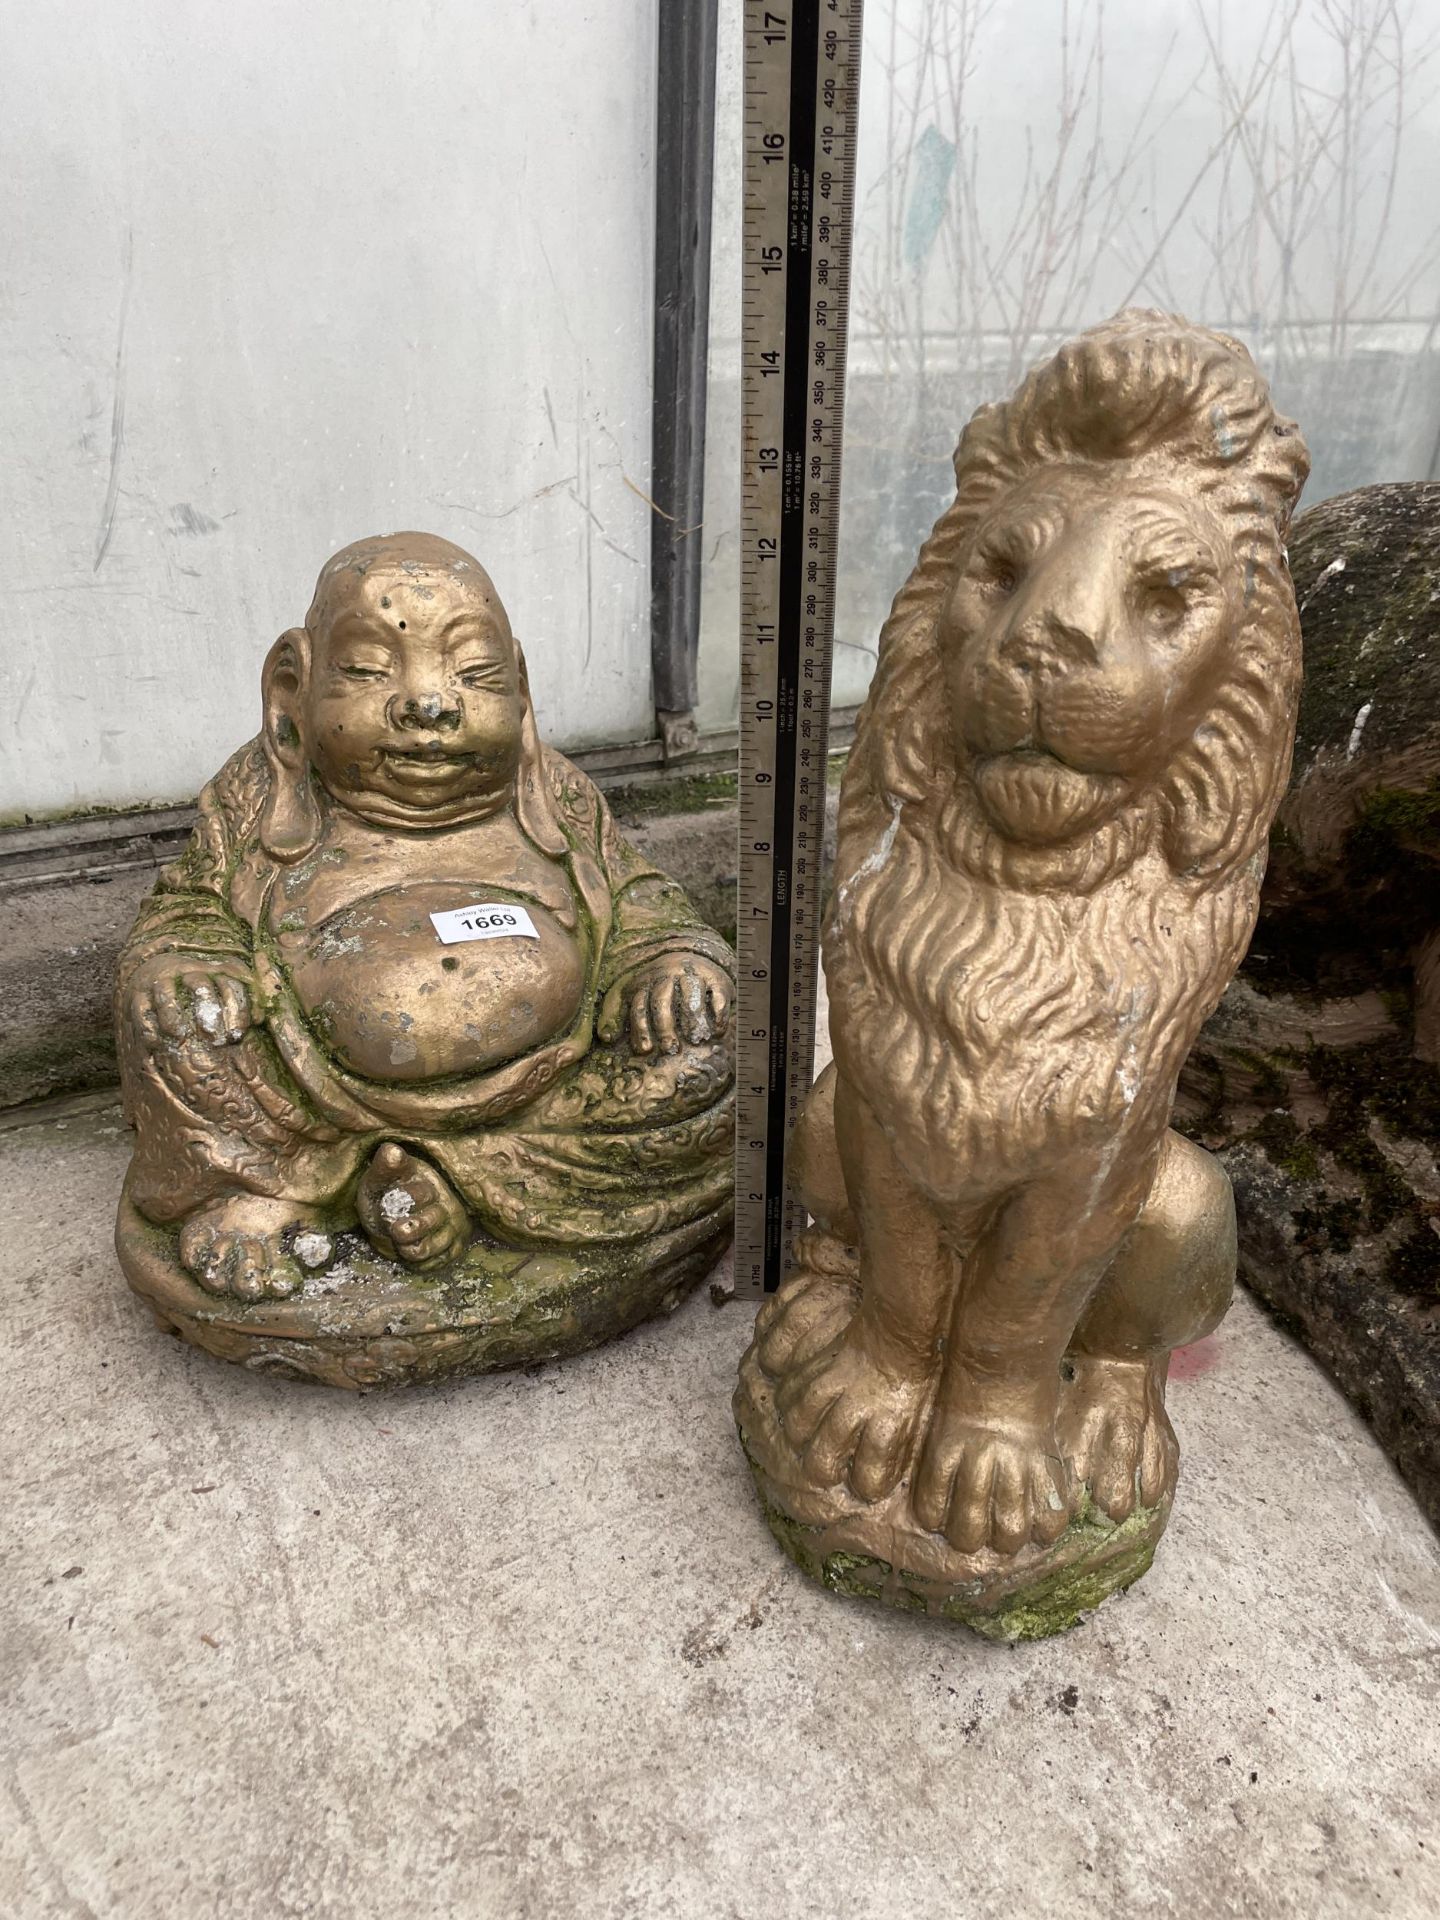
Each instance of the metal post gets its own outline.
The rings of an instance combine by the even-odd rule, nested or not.
[[[657,723],[667,761],[695,752],[699,744],[695,715],[700,604],[700,524],[702,520],[718,0],[659,0],[652,457],[651,658]]]

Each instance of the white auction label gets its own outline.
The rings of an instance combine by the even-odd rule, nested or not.
[[[510,937],[522,937],[538,940],[539,935],[527,910],[518,905],[503,903],[483,903],[434,913],[429,916],[441,943],[446,944]]]

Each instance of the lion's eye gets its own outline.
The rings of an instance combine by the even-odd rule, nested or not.
[[[1162,580],[1149,582],[1142,588],[1141,603],[1146,616],[1156,624],[1167,627],[1178,625],[1184,618],[1189,609],[1189,602],[1186,595],[1179,587]]]
[[[1008,596],[1018,588],[1020,575],[1018,566],[1007,556],[992,554],[983,554],[981,560],[985,585],[997,593]]]

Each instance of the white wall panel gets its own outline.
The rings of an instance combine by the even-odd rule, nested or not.
[[[0,544],[7,588],[0,600],[0,817],[190,795],[257,723],[257,668],[273,636],[303,615],[318,566],[337,546],[368,532],[422,526],[467,544],[491,569],[529,651],[543,727],[572,746],[649,735],[648,480],[655,5],[557,0],[491,5],[464,0],[2,0],[5,100],[0,126]]]

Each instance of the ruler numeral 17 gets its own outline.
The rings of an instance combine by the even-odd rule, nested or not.
[[[811,1081],[818,960],[818,911],[836,567],[839,465],[861,14],[860,0],[795,0],[787,7],[744,0],[746,97],[744,172],[741,619],[739,946],[742,1012],[737,1038],[737,1290],[752,1294],[778,1285],[799,1217],[785,1190],[787,1135]]]

